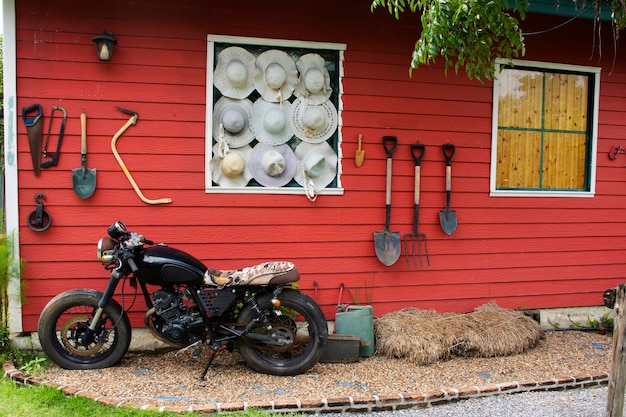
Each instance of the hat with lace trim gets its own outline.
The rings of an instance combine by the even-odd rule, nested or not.
[[[285,144],[277,146],[273,146],[263,143],[258,143],[252,150],[249,159],[249,164],[250,170],[254,178],[262,185],[266,187],[281,187],[289,183],[293,177],[296,169],[296,160],[294,152],[289,145]]]
[[[325,60],[319,54],[309,53],[300,57],[296,64],[299,74],[299,79],[295,86],[294,93],[295,97],[304,97],[308,99],[308,104],[314,105],[318,105],[329,99],[332,93],[332,89],[330,85],[330,76],[325,64]]]
[[[225,155],[221,155],[219,144],[213,145],[213,156],[209,164],[212,177],[212,181],[222,187],[245,187],[252,178],[252,174],[249,168],[249,158],[252,148],[248,145],[234,149],[230,149]]]
[[[296,164],[296,171],[294,178],[298,184],[304,187],[308,185],[308,180],[311,180],[318,191],[330,184],[337,175],[337,168],[338,156],[329,144],[325,142],[314,144],[302,142],[295,148]]]
[[[331,137],[336,131],[338,124],[338,117],[336,108],[332,102],[328,100],[319,105],[313,105],[307,104],[305,99],[301,96],[292,104],[289,117],[289,122],[294,135],[305,142],[312,143],[320,143],[325,141]]]
[[[221,97],[216,103],[214,107],[212,127],[213,137],[218,142],[222,139],[219,134],[222,132],[230,148],[238,148],[250,143],[254,137],[254,135],[250,127],[250,120],[252,115],[253,105],[251,101],[247,99],[241,100],[233,99],[226,97]]]
[[[288,100],[292,96],[294,88],[298,78],[298,73],[295,62],[286,52],[280,50],[273,49],[262,52],[257,58],[256,63],[257,71],[253,81],[255,87],[263,99],[269,102],[275,102],[282,103]]]
[[[256,72],[254,55],[245,49],[237,46],[232,46],[226,48],[219,53],[217,59],[217,63],[213,75],[213,83],[223,96],[236,99],[244,99],[253,92],[255,87],[253,81]]]
[[[268,102],[261,98],[255,101],[253,106],[251,126],[254,135],[258,141],[266,143],[270,145],[280,145],[286,143],[294,136],[288,120],[290,116],[291,103],[287,101],[281,104]]]

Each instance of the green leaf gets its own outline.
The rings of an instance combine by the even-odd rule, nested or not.
[[[422,33],[415,46],[411,59],[410,74],[421,65],[430,65],[438,57],[444,57],[444,72],[453,67],[456,73],[464,66],[469,78],[494,79],[495,62],[497,58],[511,59],[525,54],[524,40],[517,19],[509,13],[509,0],[372,0],[371,11],[383,6],[396,19],[408,8],[411,12],[421,12]],[[515,0],[513,10],[523,17],[528,9],[529,0]],[[612,0],[623,3],[625,0]]]

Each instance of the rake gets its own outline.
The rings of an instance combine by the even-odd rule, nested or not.
[[[425,152],[425,145],[417,143],[411,145],[411,153],[415,163],[414,201],[414,207],[413,228],[412,232],[404,235],[405,257],[406,255],[407,266],[411,267],[410,260],[410,256],[412,256],[414,266],[417,267],[417,258],[419,259],[420,266],[424,267],[422,251],[422,246],[424,247],[424,254],[429,268],[431,266],[427,247],[427,239],[425,234],[418,231],[419,208],[420,190],[420,164]],[[416,256],[416,246],[417,248],[417,257]],[[410,241],[410,250],[409,248]]]

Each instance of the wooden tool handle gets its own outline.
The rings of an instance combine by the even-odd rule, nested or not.
[[[386,179],[386,206],[390,206],[391,202],[392,180],[392,158],[387,158]]]
[[[418,165],[415,166],[414,187],[414,204],[419,206],[420,194],[421,167]]]
[[[85,155],[86,153],[86,148],[87,144],[86,139],[86,117],[87,117],[85,112],[83,112],[80,117],[81,123],[81,155]]]

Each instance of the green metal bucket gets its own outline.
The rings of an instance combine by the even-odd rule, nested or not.
[[[375,343],[373,321],[373,311],[371,306],[347,306],[345,311],[337,313],[335,317],[335,333],[340,334],[355,334],[359,335],[361,342],[359,352],[359,356],[372,356],[375,351]]]

